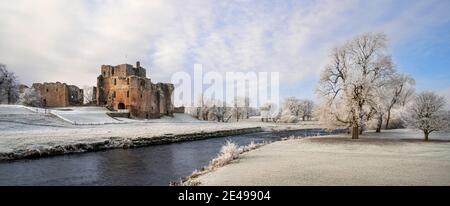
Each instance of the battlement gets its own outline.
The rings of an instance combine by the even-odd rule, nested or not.
[[[136,62],[136,68],[129,64],[121,64],[116,66],[106,65],[102,65],[101,68],[101,74],[104,78],[115,77],[123,77],[136,76],[144,78],[146,78],[146,69],[140,66],[140,62]]]

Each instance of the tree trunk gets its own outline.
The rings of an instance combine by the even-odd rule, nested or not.
[[[353,126],[352,129],[352,139],[359,139],[359,127],[357,126]]]
[[[381,131],[381,125],[378,125],[376,131],[376,133],[380,133]]]
[[[377,130],[376,128],[376,133],[380,133],[381,131],[382,124],[383,118],[381,114],[378,119]]]
[[[385,125],[385,129],[388,129],[389,127],[390,118],[391,112],[389,108],[387,115],[386,124]]]
[[[12,100],[11,97],[11,93],[9,89],[7,93],[8,100],[8,104],[11,104]]]
[[[425,137],[425,141],[428,141],[429,139],[429,133],[426,129],[424,132]]]

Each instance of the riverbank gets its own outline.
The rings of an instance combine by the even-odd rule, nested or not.
[[[346,135],[337,135],[322,137],[314,137],[276,142],[247,153],[230,164],[198,177],[194,180],[205,186],[216,185],[224,186],[231,185],[243,185],[247,186],[264,185],[274,186],[321,185],[450,185],[450,136],[446,134],[438,134],[434,136],[435,140],[428,142],[423,142],[419,132],[408,130],[390,130],[379,134],[371,132],[364,135],[358,140],[352,140]]]
[[[99,151],[108,149],[127,148],[134,148],[152,145],[175,143],[177,142],[198,140],[216,137],[221,137],[259,132],[263,131],[260,127],[242,128],[238,128],[231,129],[219,129],[208,131],[202,131],[190,133],[188,132],[179,132],[164,134],[158,136],[158,133],[149,133],[145,136],[141,136],[133,138],[121,137],[92,138],[88,139],[80,140],[76,142],[66,142],[61,144],[57,144],[53,141],[45,142],[38,144],[34,144],[21,148],[10,149],[12,152],[0,152],[0,161],[20,159],[31,158],[36,158],[59,155],[75,153]]]
[[[117,124],[71,124],[52,114],[44,111],[36,111],[22,106],[12,105],[0,105],[0,157],[0,161],[28,158],[34,158],[65,154],[95,151],[108,149],[140,147],[157,144],[163,144],[217,137],[245,134],[264,131],[279,132],[291,130],[319,128],[316,122],[304,122],[300,124],[281,124],[244,121],[232,123],[224,123],[201,121],[184,114],[177,114],[173,117],[164,117],[160,119],[143,120],[119,119],[123,123]],[[105,122],[101,108],[91,107],[81,107],[62,111],[58,111],[60,115],[78,122]]]

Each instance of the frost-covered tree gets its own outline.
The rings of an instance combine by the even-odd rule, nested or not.
[[[312,100],[301,100],[294,97],[289,97],[284,100],[281,117],[281,119],[285,120],[289,120],[288,122],[292,123],[294,120],[296,121],[300,119],[304,121],[308,119],[311,119],[313,111],[314,103]]]
[[[213,100],[209,100],[204,104],[202,113],[205,113],[207,116],[207,120],[209,121],[213,121],[224,122],[228,109],[225,103],[219,100],[211,99]]]
[[[311,120],[314,108],[314,102],[311,100],[301,100],[300,103],[300,114],[303,121],[307,120]]]
[[[415,80],[411,77],[407,75],[401,74],[395,74],[390,78],[389,82],[386,87],[386,93],[384,94],[386,97],[385,101],[382,102],[386,104],[386,116],[387,114],[386,120],[385,129],[388,129],[390,121],[392,109],[396,106],[405,106],[407,102],[411,100],[414,95],[415,91]]]
[[[20,94],[20,103],[27,106],[37,107],[41,107],[42,105],[41,101],[41,97],[39,93],[33,88],[28,88],[27,90],[26,88],[22,94]]]
[[[385,130],[389,127],[391,116],[392,109],[396,107],[401,107],[405,106],[408,101],[410,101],[414,94],[414,89],[415,81],[412,77],[402,74],[395,73],[388,76],[384,80],[379,82],[378,86],[375,88],[375,92],[374,99],[371,101],[373,110],[377,113],[374,115],[377,121],[376,132],[380,132],[385,119]]]
[[[205,97],[201,94],[197,99],[197,107],[194,107],[186,108],[186,113],[200,120],[202,120],[224,122],[229,120],[230,109],[227,107],[226,103],[220,100],[203,98]]]
[[[322,105],[320,106],[322,119],[325,119],[328,124],[344,125],[352,129],[352,139],[358,139],[366,124],[374,115],[375,111],[371,105],[375,105],[372,102],[377,94],[376,89],[385,78],[393,73],[393,64],[390,56],[387,51],[387,40],[386,35],[379,33],[366,33],[357,36],[342,46],[333,49],[331,54],[332,60],[322,73],[318,91],[324,100]]]
[[[433,92],[422,92],[416,96],[409,110],[409,114],[407,120],[409,125],[414,128],[422,130],[424,134],[425,141],[428,141],[430,133],[437,131],[444,130],[449,128],[449,119],[448,112],[444,110],[446,102],[444,97],[438,95]]]
[[[301,110],[301,101],[298,99],[294,97],[290,97],[286,98],[283,104],[283,108],[282,109],[284,114],[287,115],[292,115],[297,117],[300,116]]]
[[[237,121],[237,122],[241,119],[247,119],[249,118],[248,113],[250,102],[249,98],[236,97],[233,102],[230,110],[229,113],[227,120],[228,121],[231,119],[233,119]]]
[[[19,92],[18,87],[19,87],[18,83],[17,78],[13,72],[8,71],[6,65],[2,64],[0,64],[0,103],[4,103],[11,104],[16,103],[19,99]]]

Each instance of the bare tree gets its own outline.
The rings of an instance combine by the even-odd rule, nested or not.
[[[413,96],[415,91],[414,87],[415,83],[415,81],[412,77],[402,74],[396,74],[390,79],[390,83],[388,84],[388,88],[386,92],[388,103],[386,106],[387,114],[386,120],[385,129],[388,129],[390,121],[391,116],[391,112],[394,107],[398,105],[404,106]]]
[[[391,58],[387,53],[387,40],[386,35],[379,33],[366,33],[357,36],[343,46],[336,48],[332,51],[332,60],[325,70],[322,74],[318,91],[325,100],[323,104],[320,108],[322,109],[321,116],[330,116],[325,118],[329,122],[338,122],[335,124],[343,124],[352,128],[352,139],[358,139],[366,124],[375,114],[371,102],[376,94],[375,89],[384,78],[393,73],[393,64]]]
[[[283,104],[283,109],[281,117],[283,119],[288,120],[288,122],[293,122],[294,120],[293,116],[297,119],[294,121],[296,121],[301,118],[303,121],[311,119],[313,111],[314,103],[312,100],[301,100],[294,97],[287,97]]]
[[[375,94],[371,102],[370,100],[373,111],[375,111],[375,116],[377,121],[376,132],[380,132],[385,118],[386,118],[385,130],[389,125],[392,109],[395,107],[405,106],[407,102],[410,101],[414,93],[414,88],[415,82],[413,78],[403,74],[395,73],[380,81],[375,89]]]
[[[449,121],[448,112],[444,111],[444,108],[446,103],[444,97],[438,95],[433,92],[422,92],[416,96],[412,105],[409,109],[409,113],[408,120],[409,125],[415,128],[422,130],[424,134],[425,141],[428,141],[430,133],[437,131],[443,130],[449,128]]]
[[[229,112],[229,114],[227,120],[228,122],[230,119],[234,119],[238,122],[241,119],[247,119],[248,117],[248,113],[250,102],[249,98],[236,97],[234,100],[232,105],[233,105]]]
[[[5,103],[11,104],[16,103],[19,99],[18,83],[17,78],[13,72],[8,71],[6,65],[2,64],[0,64],[0,103],[7,102]]]
[[[307,120],[311,120],[314,108],[314,102],[311,100],[301,100],[300,103],[300,110],[299,114],[300,114],[303,121]]]
[[[94,93],[94,87],[88,86],[83,86],[83,103],[86,104],[90,104],[94,102],[96,98],[94,95],[95,91]]]
[[[297,117],[300,116],[301,110],[301,101],[298,99],[294,97],[289,97],[285,99],[283,106],[283,111],[286,115],[286,113],[289,115],[293,115]]]

